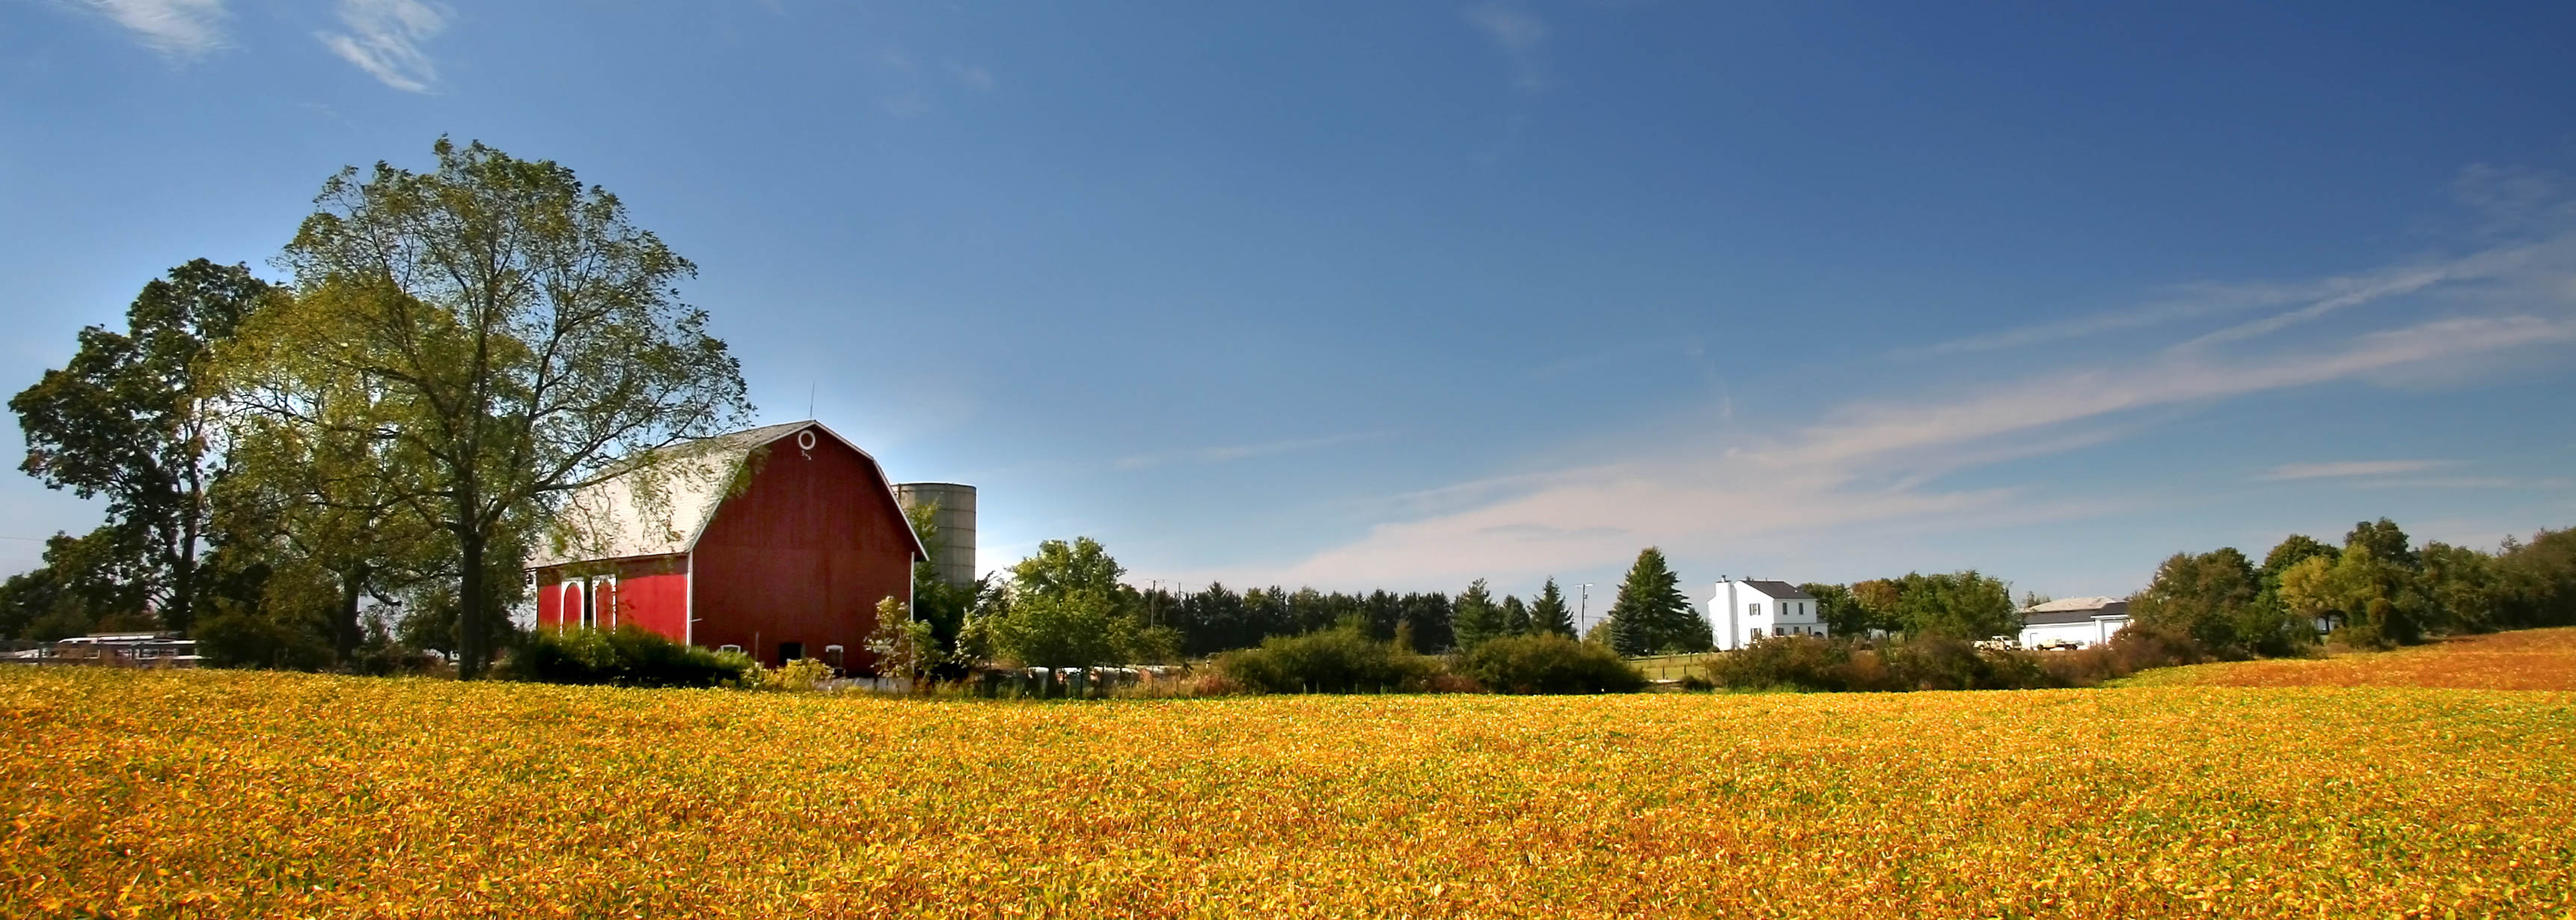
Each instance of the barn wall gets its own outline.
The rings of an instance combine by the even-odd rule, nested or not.
[[[540,577],[535,592],[537,611],[537,628],[544,631],[559,630],[562,606],[561,601],[561,590],[559,582]]]
[[[687,622],[687,573],[671,573],[622,576],[618,584],[617,624],[638,626],[680,642],[688,642]]]
[[[793,436],[771,444],[745,489],[722,505],[695,547],[695,642],[703,646],[739,645],[767,665],[781,664],[781,643],[801,642],[805,657],[823,658],[826,645],[843,645],[845,665],[860,669],[872,661],[863,648],[880,598],[908,599],[913,549],[909,528],[874,463],[825,434],[809,449],[799,449]]]
[[[687,561],[685,555],[626,559],[603,564],[590,563],[577,567],[552,567],[538,570],[536,581],[537,621],[539,628],[551,630],[578,625],[578,611],[566,609],[563,596],[566,579],[588,580],[596,591],[602,629],[633,624],[681,642],[688,639]],[[604,577],[613,572],[616,578],[613,583]]]

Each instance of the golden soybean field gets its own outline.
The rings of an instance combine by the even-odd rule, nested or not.
[[[149,917],[1533,916],[2128,917],[2576,916],[2576,694],[2545,691],[2198,687],[1874,695],[1754,695],[1289,697],[1047,704],[563,687],[255,673],[0,669],[0,915]]]

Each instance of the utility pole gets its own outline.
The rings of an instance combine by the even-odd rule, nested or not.
[[[1594,583],[1581,583],[1579,587],[1580,597],[1578,617],[1578,639],[1583,638],[1588,628],[1586,621],[1588,617],[1588,590]]]

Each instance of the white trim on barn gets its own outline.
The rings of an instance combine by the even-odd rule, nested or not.
[[[556,515],[557,527],[540,542],[527,567],[533,570],[572,563],[692,553],[741,470],[755,452],[781,440],[797,450],[812,450],[816,430],[860,455],[887,484],[886,498],[900,509],[891,482],[873,456],[817,421],[807,420],[746,430],[664,447],[628,465],[630,469],[571,492]],[[918,558],[930,558],[915,534],[911,541]]]

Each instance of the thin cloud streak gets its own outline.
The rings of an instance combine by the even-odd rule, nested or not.
[[[2255,478],[2260,481],[2290,481],[2327,478],[2392,475],[2427,471],[2457,464],[2456,460],[2378,460],[2374,461],[2345,461],[2283,464],[2272,468]]]
[[[2444,282],[2470,282],[2507,277],[2543,253],[2576,246],[2576,234],[2562,234],[2542,242],[2497,247],[2457,258],[2303,283],[2203,284],[2186,288],[2183,296],[2146,305],[1941,342],[1906,354],[1935,356],[2018,348],[2154,327],[2193,319],[2298,304],[2299,308],[2209,333],[2184,344],[2203,347],[2245,340],[2353,307],[2414,293]]]
[[[136,39],[150,49],[175,60],[191,60],[228,46],[228,39],[222,25],[228,14],[222,0],[74,0],[77,4],[101,15],[132,33]]]
[[[1228,462],[1257,457],[1313,450],[1387,436],[1385,432],[1362,432],[1256,444],[1218,446],[1177,453],[1134,455],[1118,459],[1113,465],[1120,470],[1142,469],[1183,462],[1207,464]]]
[[[418,45],[446,30],[452,16],[444,8],[417,0],[340,0],[338,15],[347,32],[320,32],[315,36],[337,56],[367,72],[392,89],[428,94],[438,78],[435,64]]]
[[[2304,284],[2225,289],[2200,303],[2297,305],[2294,309],[2145,353],[2111,358],[1941,398],[1855,402],[1812,424],[1763,438],[1712,426],[1650,440],[1610,464],[1492,478],[1395,497],[1389,510],[1411,507],[1420,516],[1377,525],[1359,538],[1251,578],[1258,582],[1340,585],[1445,583],[1483,576],[1505,578],[1619,563],[1645,544],[1702,557],[1775,551],[1779,545],[1865,524],[1871,533],[1959,531],[2112,513],[2132,505],[2122,496],[2049,497],[2020,488],[1943,489],[1933,485],[1946,474],[2104,443],[2146,430],[2145,410],[2184,410],[2252,395],[2348,381],[2396,382],[2427,367],[2491,366],[2499,356],[2576,342],[2576,233],[2521,247],[2502,247],[2437,265],[2414,264]],[[2288,463],[2270,470],[2266,480],[2326,479],[2407,487],[2552,488],[2552,481],[2405,477],[2446,466],[2440,459]],[[2250,348],[2266,334],[2359,304],[2402,297],[2449,311],[2370,331]]]

